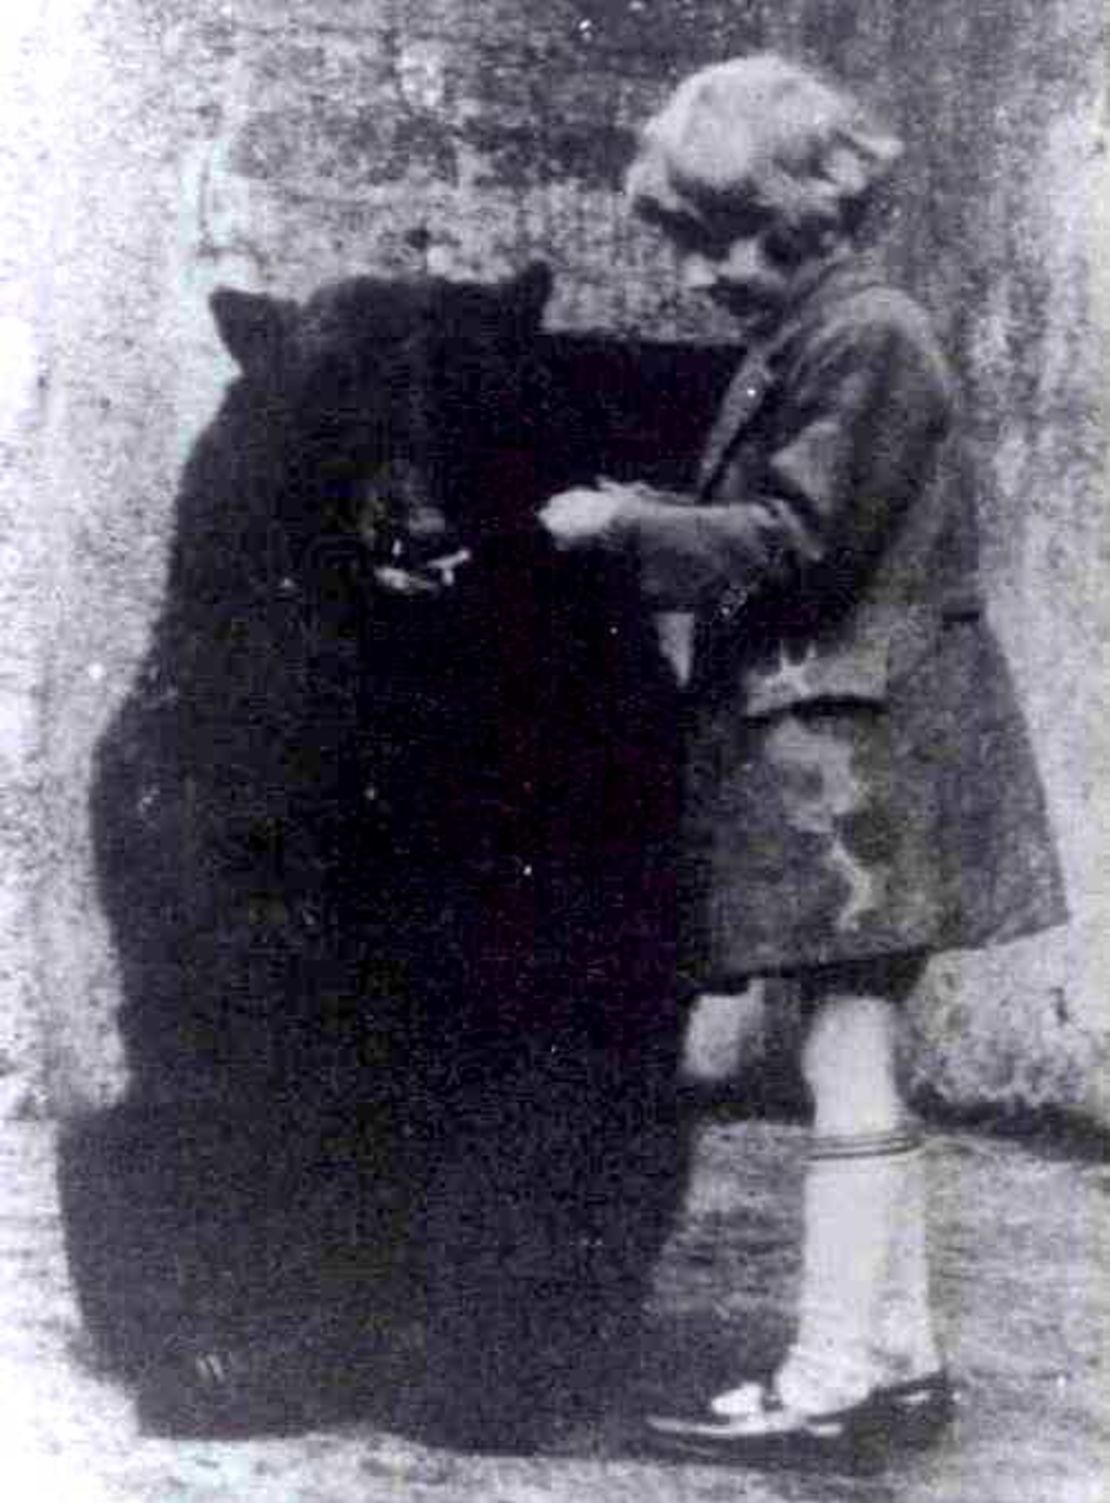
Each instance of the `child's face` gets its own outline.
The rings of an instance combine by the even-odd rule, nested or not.
[[[644,210],[671,243],[678,255],[680,280],[688,291],[707,295],[751,330],[773,325],[800,292],[816,264],[825,260],[827,252],[801,257],[787,250],[787,237],[777,215],[760,202],[753,188],[749,197],[734,188],[727,206],[715,216],[693,208],[684,209],[676,198],[668,208],[660,205]]]
[[[686,290],[706,295],[746,325],[773,323],[790,303],[809,264],[783,255],[775,222],[764,212],[753,209],[747,212],[730,209],[727,219],[718,226],[702,218],[680,214],[668,215],[661,226],[678,254],[680,279]]]

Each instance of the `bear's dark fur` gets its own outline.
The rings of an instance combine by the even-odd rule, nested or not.
[[[533,519],[542,498],[605,463],[602,419],[566,378],[575,360],[539,332],[549,278],[535,267],[501,286],[351,279],[298,305],[224,290],[212,300],[222,338],[243,372],[186,467],[165,609],[145,668],[101,746],[92,801],[101,885],[122,965],[131,1092],[123,1108],[69,1132],[61,1158],[72,1258],[90,1326],[126,1372],[144,1374],[153,1416],[160,1374],[226,1347],[251,1388],[251,1350],[290,1413],[300,1373],[362,1371],[375,1389],[398,1352],[420,1353],[403,1382],[428,1421],[459,1437],[532,1427],[559,1397],[591,1389],[601,1346],[633,1318],[684,1181],[684,1138],[673,1085],[681,1016],[674,980],[674,829],[680,705],[632,586],[615,567],[557,556]]]

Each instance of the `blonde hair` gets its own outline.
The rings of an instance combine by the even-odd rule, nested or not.
[[[797,250],[832,233],[855,235],[878,188],[901,153],[901,144],[851,94],[807,69],[771,53],[759,53],[707,67],[686,78],[643,128],[639,150],[628,172],[625,187],[635,209],[649,217],[693,217],[727,227],[730,215],[762,213]]]

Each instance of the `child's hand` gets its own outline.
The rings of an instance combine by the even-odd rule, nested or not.
[[[604,489],[577,487],[558,494],[550,499],[539,513],[539,520],[558,547],[565,550],[612,545],[621,515],[627,504],[623,488],[606,483]]]

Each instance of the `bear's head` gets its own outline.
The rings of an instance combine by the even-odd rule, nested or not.
[[[244,386],[267,419],[268,470],[296,500],[279,508],[309,548],[320,537],[357,539],[379,586],[404,594],[437,594],[448,588],[476,542],[496,532],[521,526],[540,497],[538,424],[542,407],[534,352],[552,282],[547,267],[535,262],[514,278],[497,284],[457,283],[431,277],[405,283],[361,276],[326,286],[302,304],[221,287],[210,302],[222,341],[241,369]]]

